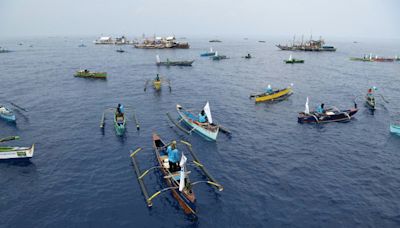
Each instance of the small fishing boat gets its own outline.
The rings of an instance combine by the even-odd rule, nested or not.
[[[284,60],[285,63],[288,64],[303,63],[304,63],[304,60],[292,58],[292,56],[291,54],[288,60]]]
[[[86,69],[84,70],[80,70],[76,72],[74,76],[77,77],[85,78],[102,79],[106,79],[107,77],[107,73],[105,72],[92,72]]]
[[[355,61],[370,62],[374,61],[373,60],[365,56],[360,58],[358,57],[350,57],[350,60]]]
[[[1,47],[0,48],[0,53],[7,53],[12,51],[5,49]]]
[[[0,119],[3,119],[10,122],[14,122],[16,121],[16,117],[14,113],[11,110],[4,106],[0,105]]]
[[[351,120],[352,116],[357,113],[358,109],[357,110],[357,105],[355,102],[354,106],[355,107],[348,110],[340,110],[335,107],[329,108],[325,110],[321,113],[319,113],[315,111],[310,112],[309,110],[308,103],[308,96],[307,98],[305,111],[299,113],[298,120],[299,123],[316,123],[321,124],[319,123],[339,122],[343,122]]]
[[[154,79],[153,82],[153,86],[155,90],[160,90],[161,88],[161,80],[158,80]]]
[[[400,136],[400,124],[390,124],[390,132],[392,133]]]
[[[180,121],[182,121],[187,125],[192,128],[191,131],[194,131],[205,138],[209,140],[216,141],[220,128],[219,126],[214,124],[212,118],[208,101],[207,103],[203,109],[205,112],[208,121],[200,124],[198,116],[183,108],[181,105],[177,104],[176,107],[178,113],[181,119]]]
[[[85,47],[87,46],[83,44],[79,44],[81,45],[78,45],[78,47]]]
[[[170,80],[160,77],[160,76],[158,73],[157,76],[153,79],[151,80],[153,87],[156,91],[160,91],[162,87],[163,83],[167,83],[169,87],[170,93],[172,89],[171,86],[171,84]],[[150,80],[146,80],[144,88],[145,93],[147,89],[147,86]]]
[[[250,98],[255,98],[255,103],[262,102],[277,101],[285,99],[293,94],[292,89],[289,85],[287,88],[274,90],[272,92],[268,93],[267,92],[255,95],[250,95]]]
[[[214,40],[210,40],[209,42],[221,42],[223,41],[216,39],[212,39]]]
[[[214,56],[215,55],[215,51],[212,50],[214,49],[210,48],[210,51],[203,53],[199,56],[203,57]]]
[[[165,181],[170,188],[173,196],[178,202],[183,209],[185,213],[190,214],[196,214],[196,203],[195,205],[196,198],[191,186],[191,183],[189,177],[189,171],[185,164],[183,168],[185,175],[181,175],[181,170],[170,173],[169,166],[167,148],[167,144],[154,132],[152,136],[153,142],[153,146],[155,153],[158,162]],[[179,190],[181,179],[184,176],[183,185],[180,192]]]
[[[266,43],[266,41],[262,40],[257,41],[260,43]]]
[[[118,109],[115,110],[114,115],[114,125],[116,132],[116,133],[118,136],[122,136],[124,134],[126,127],[126,120],[125,115],[123,111],[123,105],[120,112]]]
[[[29,159],[33,157],[34,151],[34,144],[30,147],[14,147],[4,146],[0,146],[0,160],[11,159]]]
[[[192,66],[192,65],[194,61],[195,60],[181,61],[170,61],[168,58],[167,61],[163,62],[160,59],[158,55],[156,57],[157,60],[156,63],[157,66]]]
[[[123,53],[126,52],[122,49],[117,49],[116,52],[121,53]]]
[[[249,52],[248,54],[242,57],[243,58],[247,59],[251,59],[252,57]]]
[[[366,95],[365,98],[365,104],[368,109],[373,111],[374,110],[376,109],[376,105],[375,98],[373,95]]]
[[[224,59],[228,59],[229,58],[225,55],[219,55],[218,52],[215,52],[215,55],[211,57],[213,61],[214,59],[216,61]]]

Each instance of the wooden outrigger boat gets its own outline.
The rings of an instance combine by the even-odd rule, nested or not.
[[[284,60],[285,63],[288,64],[303,63],[304,63],[304,60],[292,58],[292,56],[291,54],[288,60]]]
[[[390,132],[399,136],[400,136],[400,124],[390,124]]]
[[[152,200],[163,192],[170,191],[172,195],[178,202],[181,207],[186,214],[190,214],[196,216],[197,211],[195,202],[196,202],[195,194],[192,188],[195,185],[201,183],[206,183],[216,187],[220,192],[223,188],[208,172],[198,159],[191,147],[191,144],[185,141],[181,141],[181,143],[185,144],[193,158],[193,162],[203,173],[207,177],[208,181],[201,181],[191,182],[189,178],[190,171],[188,170],[187,163],[187,159],[182,151],[182,154],[180,164],[179,163],[180,170],[172,172],[170,170],[168,158],[167,148],[169,145],[162,140],[158,134],[153,133],[152,137],[153,147],[158,165],[150,168],[143,172],[140,171],[136,158],[136,154],[143,149],[139,148],[130,154],[136,175],[148,207],[152,207]],[[144,183],[143,179],[150,171],[158,168],[161,172],[164,180],[168,187],[158,191],[150,196]]]
[[[372,111],[374,111],[376,109],[376,105],[375,98],[373,95],[366,95],[365,98],[365,104],[368,109]]]
[[[214,56],[216,52],[212,50],[214,49],[210,48],[210,51],[203,53],[199,56],[204,57]]]
[[[194,131],[207,140],[216,141],[219,131],[220,131],[229,135],[232,133],[221,125],[213,123],[213,122],[209,105],[209,102],[207,102],[203,109],[207,118],[206,122],[202,123],[199,121],[199,117],[194,114],[188,110],[187,110],[177,103],[176,108],[180,118],[176,123],[171,116],[167,112],[167,115],[171,122],[175,124],[179,129],[188,134]],[[178,124],[182,122],[192,129],[188,131]]]
[[[29,159],[33,157],[34,151],[34,144],[30,147],[16,147],[4,146],[0,146],[0,160],[17,159]],[[12,137],[8,137],[0,139],[0,142],[2,142],[19,139],[19,136],[10,136]]]
[[[86,69],[84,70],[80,70],[76,72],[75,77],[87,78],[100,79],[106,79],[107,77],[107,73],[105,72],[92,72]]]
[[[160,74],[157,74],[157,77],[151,80],[153,87],[156,91],[160,91],[163,83],[167,83],[169,88],[170,93],[172,91],[171,84],[170,80],[166,79],[163,78],[158,75]],[[144,88],[145,93],[146,92],[148,83],[149,83],[149,80],[146,80]]]
[[[113,121],[115,130],[117,135],[120,136],[124,135],[124,134],[126,130],[126,126],[127,118],[124,111],[124,106],[119,104],[117,108],[109,108],[104,111],[101,119],[100,126],[101,129],[104,129],[105,125],[105,118],[106,120],[105,113],[108,111],[112,111],[113,113]],[[136,123],[136,127],[138,131],[140,128],[135,112],[133,112],[133,117]]]
[[[262,102],[278,101],[283,100],[292,95],[293,93],[291,86],[286,87],[288,88],[273,90],[271,93],[267,93],[267,92],[255,95],[250,95],[250,98],[255,98],[255,103]]]
[[[308,106],[308,97],[306,103],[306,108],[304,112],[300,112],[298,118],[298,123],[314,123],[321,124],[319,123],[340,122],[345,122],[351,120],[352,116],[357,113],[358,109],[357,110],[357,105],[355,102],[354,106],[355,107],[348,110],[340,110],[335,107],[330,108],[325,110],[323,113],[319,113],[315,111],[310,112]]]
[[[14,113],[8,108],[4,106],[0,105],[0,119],[3,119],[9,122],[14,122],[16,121],[16,117]]]
[[[227,59],[229,58],[225,55],[219,55],[218,52],[215,52],[215,55],[211,57],[213,61],[214,60],[217,61],[220,60]]]
[[[192,66],[192,65],[194,61],[195,60],[181,61],[171,61],[168,59],[164,62],[160,61],[160,59],[158,55],[156,57],[157,60],[156,63],[157,66]]]

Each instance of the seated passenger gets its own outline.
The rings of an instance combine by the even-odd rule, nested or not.
[[[316,111],[318,114],[323,114],[325,112],[324,107],[324,103],[323,103],[319,106],[318,107]]]
[[[200,114],[199,112],[199,114],[198,119],[200,123],[205,123],[209,120],[207,120],[207,116],[204,111],[203,109]]]
[[[271,85],[269,84],[266,90],[266,93],[269,94],[273,92]]]

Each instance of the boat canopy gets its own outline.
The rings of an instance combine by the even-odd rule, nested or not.
[[[99,37],[101,38],[98,40],[103,41],[111,40],[111,37]]]
[[[208,100],[207,102],[203,109],[205,112],[205,113],[207,116],[209,123],[213,124],[210,108]]]

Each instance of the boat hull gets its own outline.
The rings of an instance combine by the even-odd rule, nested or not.
[[[168,186],[172,188],[171,192],[173,196],[178,202],[186,214],[196,214],[196,206],[195,202],[196,200],[195,195],[193,191],[185,188],[182,192],[178,190],[179,182],[174,180],[173,178],[163,178]],[[168,157],[166,150],[166,145],[156,133],[153,133],[153,146],[158,163],[161,168],[160,169],[164,177],[170,176],[171,173],[169,171],[164,165],[165,161]]]
[[[0,107],[0,119],[2,119],[9,122],[14,122],[16,121],[16,117],[13,112],[9,109],[5,107],[1,106]]]
[[[304,60],[293,59],[291,60],[285,60],[283,61],[287,64],[289,64],[304,63]]]
[[[319,123],[340,122],[345,122],[351,120],[352,116],[357,113],[358,109],[354,108],[349,110],[338,111],[331,115],[327,114],[321,115],[316,113],[306,114],[304,112],[300,112],[298,118],[298,122],[301,123]]]
[[[102,79],[106,79],[107,77],[107,73],[105,72],[85,72],[79,71],[73,76],[78,77],[85,78]]]
[[[392,124],[390,126],[390,132],[392,133],[400,136],[400,125],[396,125]]]
[[[267,94],[269,95],[263,94],[258,95],[255,97],[255,101],[256,103],[261,102],[275,101],[278,100],[283,99],[293,94],[292,90],[290,87],[283,89],[272,94]]]
[[[161,81],[158,81],[154,80],[153,82],[153,86],[155,90],[160,90],[161,88]]]
[[[185,124],[191,128],[198,134],[205,138],[206,139],[212,141],[216,141],[219,131],[219,127],[217,126],[212,126],[215,127],[215,131],[208,130],[198,124],[197,119],[194,115],[189,112],[184,110],[180,105],[177,105],[177,111],[180,117]]]
[[[122,122],[118,122],[117,119],[117,112],[115,112],[114,115],[114,125],[116,133],[118,136],[122,136],[125,132],[126,128],[126,120],[124,114],[123,116],[123,120]]]
[[[195,61],[193,60],[189,61],[174,61],[160,62],[156,62],[156,65],[159,66],[192,66],[193,62]]]
[[[204,57],[215,56],[215,52],[209,52],[207,53],[203,53],[199,56]]]
[[[0,147],[0,160],[17,159],[29,159],[33,157],[34,151],[34,144],[30,147]]]

